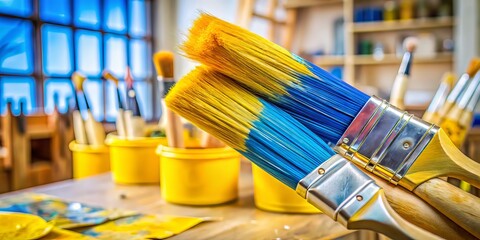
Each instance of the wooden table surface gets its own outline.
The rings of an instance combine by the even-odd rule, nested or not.
[[[253,184],[250,167],[243,162],[240,180],[238,200],[222,205],[202,207],[196,207],[171,204],[161,198],[159,185],[119,185],[112,182],[110,173],[95,176],[79,180],[69,180],[0,195],[0,198],[26,192],[43,193],[59,197],[71,201],[75,201],[110,208],[119,208],[127,210],[135,210],[143,213],[206,217],[217,217],[223,220],[203,223],[187,231],[168,239],[304,239],[328,239],[347,234],[349,231],[323,214],[284,214],[267,212],[255,208],[253,197]],[[365,235],[357,232],[348,235],[341,239],[352,239]],[[120,197],[123,194],[125,198]]]

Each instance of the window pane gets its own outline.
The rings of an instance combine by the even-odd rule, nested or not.
[[[105,120],[111,122],[115,121],[116,119],[117,111],[118,107],[117,98],[117,91],[114,83],[110,81],[106,81],[106,111],[106,115]],[[122,102],[125,96],[121,94],[121,96]],[[121,87],[120,90],[123,94],[124,90],[123,91]],[[122,85],[122,82],[120,82],[119,85]]]
[[[90,79],[84,82],[84,91],[88,100],[92,113],[94,117],[97,121],[101,121],[103,118],[103,90],[102,81],[100,80],[90,80]]]
[[[2,77],[0,80],[0,112],[4,113],[7,101],[12,102],[12,110],[17,116],[20,111],[19,101],[23,99],[26,103],[26,114],[34,113],[35,109],[34,108],[36,100],[35,95],[35,83],[33,78],[27,77]]]
[[[32,23],[29,21],[20,20],[0,17],[0,73],[10,73],[31,74],[33,71],[33,64]]]
[[[40,18],[45,21],[50,22],[64,24],[68,24],[71,22],[70,9],[70,0],[40,0],[39,6],[40,12]]]
[[[133,36],[142,37],[148,35],[148,23],[149,15],[147,12],[147,3],[143,0],[130,0],[129,3],[129,34]]]
[[[78,30],[75,34],[76,50],[76,69],[82,73],[88,76],[93,77],[100,77],[102,67],[101,62],[102,51],[101,50],[102,46],[101,37],[101,32],[95,32],[82,30]]]
[[[130,42],[130,61],[133,75],[134,79],[145,78],[150,77],[151,73],[150,68],[151,61],[148,55],[147,56],[148,50],[147,44],[144,40],[131,39]]]
[[[31,0],[0,0],[0,13],[24,17],[29,17],[32,13],[32,4]]]
[[[106,45],[105,54],[106,61],[105,68],[112,72],[115,76],[119,78],[123,78],[125,73],[125,69],[127,65],[126,39],[126,37],[118,36],[107,34],[105,37],[105,47]]]
[[[72,66],[72,30],[67,27],[62,27],[50,25],[43,25],[42,28],[42,41],[43,51],[42,55],[43,59],[43,70],[46,75],[55,76],[69,76],[72,72],[73,67]]]
[[[125,0],[105,0],[104,11],[105,20],[104,21],[104,31],[110,31],[120,33],[126,33],[126,4]]]
[[[74,0],[74,23],[77,27],[81,27],[93,29],[100,29],[100,5],[99,0]]]
[[[44,109],[45,113],[52,113],[56,104],[58,110],[62,113],[66,113],[69,107],[73,105],[74,101],[74,92],[72,84],[70,79],[48,79],[45,83]],[[58,102],[55,103],[54,95],[56,95]]]

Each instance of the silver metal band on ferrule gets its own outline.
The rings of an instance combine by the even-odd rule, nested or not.
[[[374,96],[373,95],[357,115],[338,142],[335,150],[346,158],[396,185],[404,176],[415,161],[437,132],[439,128],[391,105],[386,101]]]
[[[297,193],[330,217],[335,220],[347,226],[348,220],[358,212],[381,188],[367,175],[356,166],[338,154],[332,157],[309,174],[299,182],[296,189]]]
[[[176,82],[175,82],[174,78],[165,78],[161,76],[157,76],[157,80],[159,83],[159,87],[160,93],[163,95],[160,97],[164,98],[168,93],[170,89],[174,86]]]

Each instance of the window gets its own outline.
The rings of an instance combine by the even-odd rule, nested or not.
[[[107,69],[119,78],[121,91],[125,91],[123,80],[126,66],[130,66],[135,80],[134,85],[138,93],[140,106],[143,116],[147,119],[153,118],[153,72],[150,58],[152,54],[151,48],[150,11],[151,0],[1,0],[0,8],[0,112],[4,112],[7,101],[12,103],[15,112],[20,102],[25,102],[27,113],[42,112],[51,113],[55,107],[65,113],[73,104],[74,92],[70,79],[73,72],[78,71],[87,76],[84,88],[95,119],[103,121],[114,121],[116,116],[116,92],[114,84],[101,80],[102,69]]]

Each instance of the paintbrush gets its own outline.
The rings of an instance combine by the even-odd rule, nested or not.
[[[440,85],[431,101],[431,102],[422,117],[423,120],[432,123],[439,125],[441,118],[438,111],[439,111],[441,107],[446,103],[446,99],[452,88],[454,84],[455,80],[455,75],[451,72],[447,72],[442,76],[442,80]]]
[[[444,121],[443,120],[443,119],[454,106],[455,102],[459,99],[465,90],[468,85],[470,78],[474,76],[480,68],[480,58],[472,58],[465,73],[461,75],[461,76],[448,96],[446,101],[444,105],[440,108],[439,112],[440,118],[441,116],[440,122]]]
[[[72,80],[74,83],[77,98],[79,95],[83,97],[86,108],[87,113],[87,117],[84,123],[87,140],[89,145],[99,146],[104,144],[105,136],[105,132],[102,124],[96,121],[94,118],[89,105],[88,100],[83,89],[83,84],[86,79],[85,76],[78,72],[74,72],[72,75]]]
[[[82,91],[83,89],[83,81],[86,79],[82,76],[74,73],[72,76],[72,83],[75,90],[74,96],[75,102],[74,110],[72,114],[73,116],[73,126],[75,139],[78,144],[83,144],[87,145],[88,144],[87,133],[86,135],[85,125],[84,121],[81,115],[80,108],[78,93],[78,91]]]
[[[112,73],[107,70],[102,71],[102,76],[104,79],[112,81],[115,85],[117,98],[118,105],[116,121],[116,125],[117,135],[121,137],[125,137],[126,135],[125,123],[124,118],[124,109],[122,101],[121,96],[119,85],[119,80]]]
[[[126,69],[125,79],[127,94],[126,93],[127,99],[127,110],[124,111],[124,119],[125,123],[126,135],[128,138],[145,137],[145,126],[146,124],[144,120],[141,115],[136,92],[133,86],[133,79],[129,66]]]
[[[393,85],[391,92],[390,99],[390,103],[396,106],[401,109],[405,109],[404,98],[406,91],[410,74],[410,71],[413,58],[413,53],[416,47],[418,40],[414,37],[408,37],[404,40],[404,44],[405,52],[401,64]]]
[[[457,147],[461,147],[465,141],[473,119],[473,112],[475,105],[478,100],[478,95],[480,91],[479,87],[480,85],[480,72],[478,72],[472,79],[467,86],[464,92],[460,98],[458,98],[456,102],[450,110],[444,120],[440,125],[446,132],[449,136],[452,141]]]
[[[236,86],[214,72],[210,72],[204,68],[198,68],[181,80],[170,92],[166,99],[167,106],[190,121],[228,144],[254,163],[292,189],[296,189],[297,193],[330,217],[350,229],[368,229],[379,232],[395,239],[429,239],[438,237],[405,221],[391,209],[386,200],[383,191],[370,177],[341,156],[335,154],[328,145],[288,114],[241,88]]]
[[[159,85],[160,92],[162,99],[162,111],[161,124],[160,128],[165,129],[167,139],[169,147],[184,148],[183,129],[182,123],[180,117],[168,109],[165,104],[164,99],[166,95],[171,88],[175,84],[174,75],[174,53],[167,51],[159,51],[153,55],[152,59],[157,72],[157,78]]]
[[[433,184],[428,180],[436,177],[449,176],[464,180],[478,186],[480,182],[480,165],[467,157],[456,148],[442,129],[423,121],[392,106],[385,101],[375,97],[371,97],[344,82],[337,79],[324,70],[265,39],[246,30],[203,13],[195,22],[186,41],[182,47],[187,56],[214,68],[247,87],[251,91],[283,109],[327,142],[338,143],[337,151],[360,166],[395,184],[400,185],[420,196],[426,201],[463,227],[480,237],[480,215],[476,213],[453,212],[446,209],[455,209],[460,202],[456,202],[444,195],[440,186],[448,187],[448,182],[440,182],[433,187],[416,188],[421,184]],[[456,195],[467,198],[466,193],[458,189]],[[471,209],[480,209],[480,202],[476,201],[478,206]],[[425,189],[429,189],[429,193],[421,193]]]

